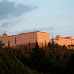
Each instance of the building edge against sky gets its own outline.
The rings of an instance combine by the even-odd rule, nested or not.
[[[14,47],[20,45],[25,45],[26,46],[28,44],[32,44],[34,48],[36,42],[38,42],[38,45],[41,47],[45,47],[46,44],[47,46],[50,40],[49,36],[50,38],[50,34],[45,32],[36,31],[34,32],[23,33],[21,34],[15,35],[7,36],[6,32],[4,32],[3,36],[0,36],[0,42],[1,40],[3,44],[4,42],[5,46],[8,46],[10,43],[10,47]]]
[[[36,43],[37,42],[40,47],[45,47],[47,44],[47,47],[49,42],[52,43],[52,39],[50,39],[50,34],[45,32],[35,31],[33,32],[23,33],[16,35],[7,36],[6,32],[4,32],[3,36],[0,36],[0,42],[3,41],[1,42],[5,44],[5,46],[8,46],[10,43],[10,47],[15,47],[16,46],[23,45],[27,46],[28,44],[32,44],[30,45],[34,47]],[[57,35],[56,38],[53,39],[54,43],[60,45],[61,46],[66,45],[64,46],[74,45],[74,40],[72,36],[68,37],[62,37],[61,35]]]
[[[74,49],[74,40],[72,36],[68,37],[62,37],[61,35],[57,35],[56,38],[53,39],[53,41],[56,45],[57,44],[61,46],[65,46],[64,45],[69,49]],[[52,43],[52,39],[50,39],[50,43]]]

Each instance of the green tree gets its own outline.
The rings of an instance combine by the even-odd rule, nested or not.
[[[68,70],[69,74],[74,74],[74,54],[72,54],[69,59],[68,64],[67,62],[68,68]]]
[[[3,49],[0,49],[0,74],[38,74],[37,71],[33,70],[30,69],[22,64],[17,58],[12,55],[14,54],[12,54],[7,51]]]
[[[49,72],[50,64],[50,62],[48,56],[46,55],[44,50],[40,48],[33,48],[31,53],[30,54],[30,59],[31,65],[29,66],[33,69],[35,69],[39,72]]]
[[[35,48],[39,48],[39,47],[37,40],[36,43]]]

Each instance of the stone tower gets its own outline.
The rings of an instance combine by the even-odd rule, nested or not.
[[[3,36],[7,36],[6,32],[5,30]]]

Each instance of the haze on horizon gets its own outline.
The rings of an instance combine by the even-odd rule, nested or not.
[[[73,36],[74,38],[74,0],[0,0],[0,34],[1,36],[6,29],[7,34],[9,35],[23,33],[32,31],[36,31],[38,30],[50,33],[50,37],[51,36],[55,37],[56,35],[69,36]]]

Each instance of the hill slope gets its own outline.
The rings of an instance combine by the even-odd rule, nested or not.
[[[3,49],[0,49],[0,74],[39,74],[35,71],[31,70],[27,67],[26,67],[17,59],[10,53],[7,51]]]

